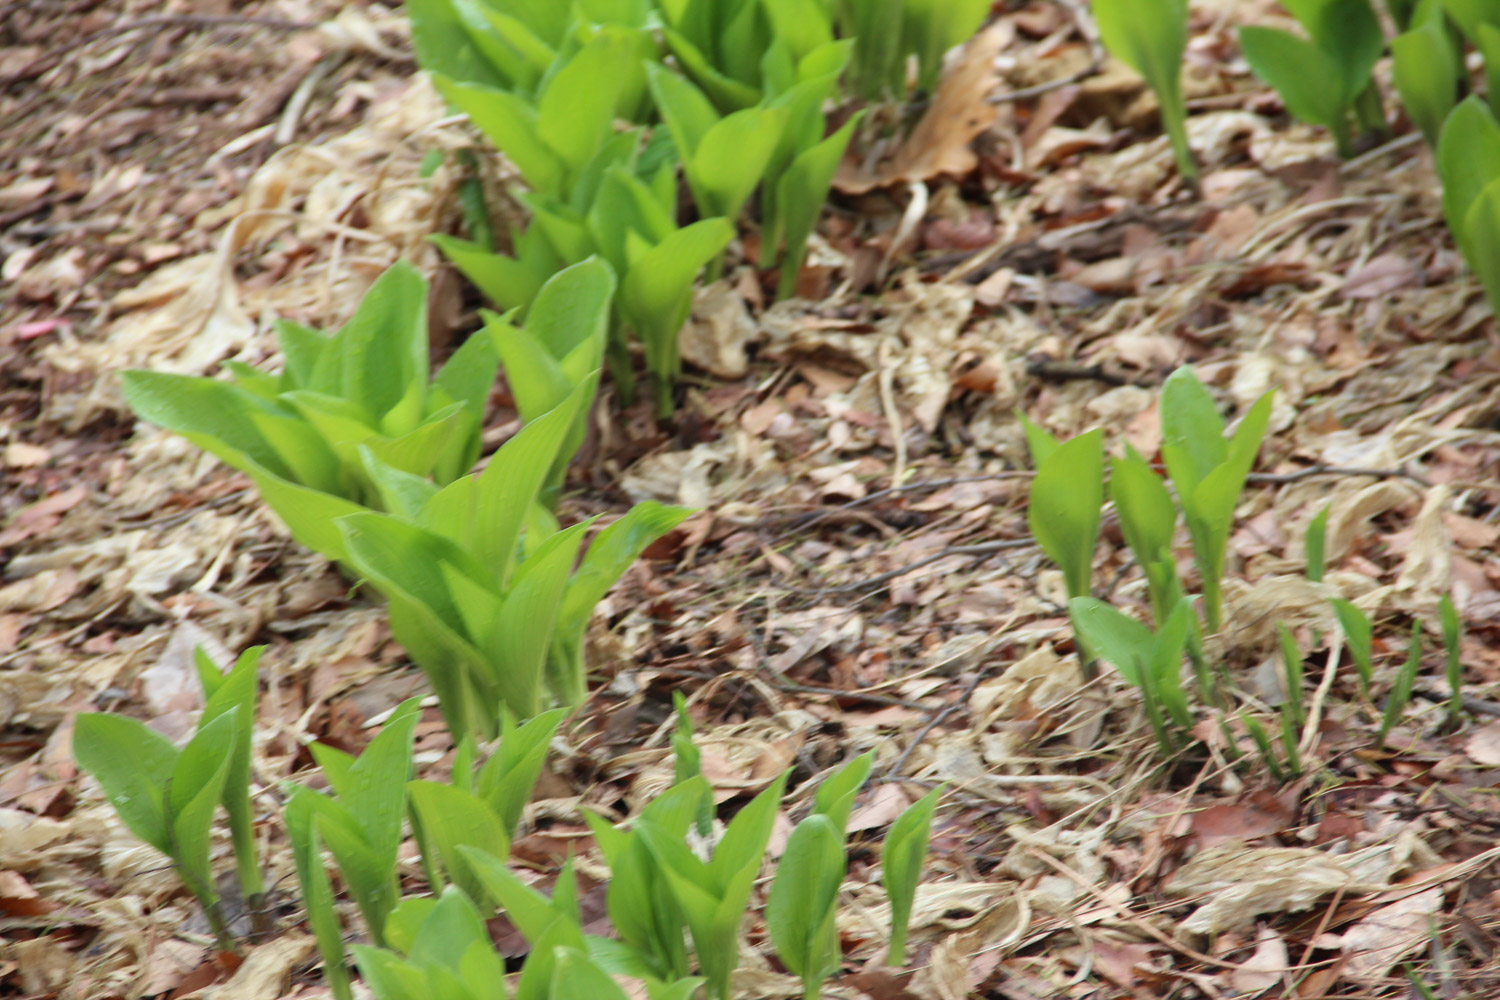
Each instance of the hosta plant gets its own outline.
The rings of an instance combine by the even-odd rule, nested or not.
[[[215,809],[225,795],[226,781],[240,759],[237,746],[242,735],[248,743],[249,728],[239,723],[240,705],[227,705],[213,714],[205,713],[195,734],[181,750],[139,721],[111,713],[87,713],[76,717],[72,751],[79,766],[93,775],[122,822],[133,834],[172,859],[181,880],[201,904],[221,950],[234,951],[235,945],[222,910],[210,859],[211,835]],[[236,799],[242,789],[230,789]],[[243,758],[248,765],[248,745]]]
[[[1186,126],[1187,111],[1181,85],[1181,73],[1187,37],[1187,0],[1095,0],[1092,9],[1102,42],[1112,55],[1141,75],[1156,97],[1161,110],[1162,123],[1169,139],[1180,175],[1194,180],[1199,173],[1188,142]]]
[[[503,363],[507,382],[523,422],[530,422],[563,405],[574,392],[581,390],[587,399],[596,392],[608,337],[615,277],[608,265],[596,257],[558,272],[542,285],[521,326],[507,317],[487,313],[485,329]],[[553,508],[567,467],[583,440],[588,413],[587,405],[578,409],[543,484],[543,503]]]
[[[1210,394],[1189,368],[1183,366],[1172,373],[1164,384],[1161,401],[1162,439],[1161,451],[1190,534],[1204,599],[1203,619],[1209,632],[1217,632],[1222,624],[1222,582],[1226,565],[1227,544],[1240,494],[1258,454],[1270,417],[1272,394],[1267,392],[1249,409],[1231,437],[1225,438],[1223,421]]]
[[[1478,97],[1469,97],[1457,106],[1444,124],[1437,147],[1437,162],[1443,186],[1443,205],[1448,227],[1465,259],[1478,277],[1493,310],[1500,310],[1500,125],[1488,107]]]
[[[332,336],[285,320],[276,325],[285,363],[278,375],[229,362],[230,381],[145,371],[128,371],[122,377],[126,399],[139,417],[176,432],[251,477],[264,498],[299,542],[338,561],[343,559],[343,541],[334,519],[381,503],[369,469],[372,460],[409,476],[446,484],[470,470],[478,455],[484,406],[499,363],[487,337],[470,338],[429,382],[426,283],[414,267],[402,261],[387,270],[365,295],[352,318]]]
[[[1369,0],[1286,0],[1285,4],[1308,34],[1307,38],[1277,29],[1251,25],[1240,29],[1241,47],[1254,73],[1277,90],[1289,112],[1301,120],[1329,128],[1340,154],[1348,158],[1355,152],[1350,118],[1357,118],[1362,129],[1384,130],[1379,98],[1371,73],[1385,48],[1384,34]]]
[[[522,816],[522,809],[530,797],[545,760],[549,741],[567,713],[559,709],[542,714],[519,727],[506,721],[504,733],[493,755],[477,772],[472,769],[473,738],[466,739],[455,757],[452,783],[413,781],[407,786],[412,808],[413,828],[422,849],[429,880],[434,891],[440,891],[449,880],[478,901],[484,898],[482,885],[465,863],[460,847],[477,848],[499,858],[507,857]]]
[[[1129,683],[1140,691],[1146,716],[1164,753],[1170,755],[1179,749],[1194,720],[1182,683],[1181,675],[1188,638],[1193,626],[1191,604],[1183,599],[1157,630],[1153,630],[1106,603],[1091,597],[1081,597],[1070,600],[1070,617],[1088,649],[1116,667]]]
[[[1461,81],[1465,74],[1462,57],[1449,30],[1441,7],[1432,6],[1432,14],[1422,19],[1421,23],[1392,40],[1393,82],[1405,108],[1430,145],[1436,146],[1444,122],[1458,100]]]
[[[357,759],[325,744],[313,743],[310,749],[333,790],[333,796],[322,795],[306,785],[288,784],[284,820],[308,921],[324,962],[326,977],[338,1000],[349,1000],[350,991],[343,932],[335,907],[332,886],[323,859],[324,847],[331,854],[375,944],[383,944],[386,919],[401,898],[396,867],[407,805],[406,786],[412,767],[412,740],[419,713],[418,699],[411,699],[399,706]]]
[[[493,455],[484,470],[443,487],[385,468],[380,483],[390,514],[364,512],[339,519],[348,563],[387,597],[392,630],[429,677],[453,736],[491,738],[498,733],[502,709],[529,720],[550,703],[576,705],[587,692],[582,640],[594,606],[645,547],[678,524],[690,512],[646,501],[600,532],[579,561],[587,521],[562,530],[539,499],[592,386],[576,386],[563,404],[528,423]]]

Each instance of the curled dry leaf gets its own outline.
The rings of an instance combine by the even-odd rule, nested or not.
[[[1000,19],[969,41],[960,58],[944,76],[926,113],[889,159],[869,169],[848,157],[841,164],[833,186],[846,194],[861,194],[878,187],[924,181],[942,174],[962,178],[974,170],[979,160],[969,144],[996,120],[996,108],[986,100],[998,81],[994,59],[1014,38],[1015,28],[1007,19]]]
[[[1299,848],[1246,848],[1235,843],[1202,850],[1163,884],[1163,891],[1172,898],[1197,897],[1207,900],[1181,923],[1181,929],[1192,934],[1209,935],[1250,929],[1259,914],[1293,912],[1309,908],[1324,896],[1338,890],[1348,890],[1356,886],[1356,877],[1336,859],[1319,850]]]

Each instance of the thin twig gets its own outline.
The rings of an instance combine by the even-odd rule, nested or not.
[[[856,583],[834,586],[799,588],[788,588],[789,592],[808,594],[840,593],[877,588],[893,579],[951,556],[983,556],[1006,550],[1031,547],[1038,543],[1029,537],[1021,539],[1012,539],[961,546],[951,546],[914,562]]]
[[[1247,476],[1247,481],[1264,484],[1283,484],[1292,483],[1322,475],[1355,477],[1362,476],[1384,479],[1403,478],[1429,489],[1433,485],[1430,481],[1418,475],[1402,469],[1389,469],[1330,466],[1319,464],[1289,473],[1252,473]]]
[[[938,726],[958,710],[966,705],[976,688],[986,675],[984,671],[976,669],[958,698],[935,713],[931,719],[916,734],[893,764],[879,780],[885,782],[901,780],[901,772],[917,746]]]

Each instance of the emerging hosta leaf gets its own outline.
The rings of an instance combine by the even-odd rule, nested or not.
[[[796,826],[789,837],[767,900],[765,920],[778,955],[789,971],[801,977],[807,995],[816,997],[819,985],[838,967],[840,954],[834,921],[839,891],[846,869],[843,833],[827,815],[812,814]]]
[[[1103,458],[1102,431],[1094,430],[1060,445],[1040,468],[1033,483],[1028,511],[1028,522],[1033,534],[1048,556],[1062,568],[1070,596],[1084,596],[1090,592],[1092,565],[1103,498]]]
[[[927,853],[932,819],[942,787],[933,790],[905,810],[888,831],[881,855],[882,878],[891,908],[891,933],[886,964],[895,967],[905,963],[905,948],[913,902]]]
[[[1457,102],[1460,79],[1459,53],[1455,50],[1443,18],[1429,18],[1424,24],[1393,39],[1391,45],[1393,60],[1393,81],[1410,118],[1420,128],[1430,145],[1436,146],[1445,120]]]
[[[1187,0],[1095,0],[1092,9],[1102,42],[1110,53],[1140,74],[1158,98],[1162,111],[1163,124],[1172,142],[1179,170],[1185,177],[1196,178],[1197,169],[1188,145],[1185,125],[1186,110],[1181,87],[1181,69],[1187,34]]]

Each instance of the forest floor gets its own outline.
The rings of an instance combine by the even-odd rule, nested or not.
[[[1293,123],[1239,60],[1234,24],[1283,22],[1267,0],[1196,2],[1186,78],[1202,187],[1182,183],[1136,78],[1096,62],[1068,4],[1011,4],[983,34],[912,147],[843,176],[796,301],[773,304],[747,264],[701,293],[684,341],[689,373],[676,417],[662,426],[604,389],[563,513],[612,515],[647,497],[702,510],[634,567],[599,609],[589,645],[600,683],[566,727],[514,852],[545,888],[568,852],[592,856],[581,805],[625,817],[672,779],[666,740],[673,692],[687,695],[708,774],[727,807],[791,766],[794,816],[820,774],[854,753],[876,750],[875,778],[856,811],[842,935],[846,963],[827,995],[883,1000],[1414,996],[1404,966],[1442,998],[1500,996],[1500,338],[1444,227],[1430,154],[1410,133],[1341,162],[1323,132]],[[405,255],[431,276],[434,357],[475,326],[477,301],[423,238],[457,227],[460,157],[428,158],[479,146],[416,72],[400,13],[324,0],[22,1],[0,22],[0,554],[0,997],[323,997],[279,822],[278,783],[310,767],[309,739],[357,751],[384,713],[426,685],[391,638],[380,605],[289,539],[243,477],[128,413],[115,376],[128,367],[211,374],[223,358],[272,361],[271,316],[332,329],[382,268]],[[1272,427],[1235,517],[1225,630],[1214,644],[1241,702],[1263,717],[1280,700],[1278,623],[1288,625],[1306,657],[1304,776],[1277,782],[1247,740],[1237,764],[1218,727],[1176,760],[1161,757],[1134,691],[1112,668],[1086,683],[1074,653],[1061,579],[1027,534],[1028,459],[1016,409],[1063,438],[1102,425],[1110,445],[1157,454],[1161,380],[1190,363],[1232,417],[1274,388]],[[221,659],[265,643],[254,770],[277,929],[236,964],[212,953],[206,927],[163,859],[124,830],[70,754],[75,712],[122,710],[177,738],[200,706],[190,653],[200,643]],[[945,782],[907,971],[883,970],[870,847],[907,802]],[[1334,649],[1331,595],[1352,598],[1376,620],[1374,703]],[[1382,702],[1416,622],[1427,639],[1415,699],[1382,748],[1376,738]],[[1130,610],[1146,598],[1110,518],[1095,562],[1097,593]],[[1467,713],[1450,726],[1438,600],[1449,593],[1460,611]],[[744,996],[795,996],[751,915]],[[1327,579],[1306,581],[1305,526],[1328,505]],[[443,772],[450,746],[434,707],[418,729],[419,766]],[[519,426],[502,382],[486,426],[490,446]],[[585,909],[600,913],[602,887],[586,880]]]

